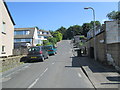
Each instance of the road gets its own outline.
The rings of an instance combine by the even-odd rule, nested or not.
[[[50,58],[48,59],[43,62],[30,63],[26,63],[26,66],[22,67],[19,69],[13,72],[10,72],[7,76],[2,79],[2,87],[5,88],[93,88],[92,84],[83,72],[78,63],[75,63],[75,59],[76,60],[73,55],[72,48],[72,47],[69,40],[65,40],[67,41],[61,41],[58,45],[58,53],[56,55],[48,57]]]

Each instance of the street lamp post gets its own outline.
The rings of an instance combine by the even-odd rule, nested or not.
[[[95,33],[96,29],[95,20],[95,11],[92,7],[88,7],[83,9],[91,9],[93,12],[93,22],[94,20],[93,32],[94,44],[94,56],[95,60],[97,60],[97,56],[96,47],[96,37]]]

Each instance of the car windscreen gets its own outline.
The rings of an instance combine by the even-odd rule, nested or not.
[[[29,52],[36,51],[40,51],[40,48],[38,47],[32,47],[28,50]]]

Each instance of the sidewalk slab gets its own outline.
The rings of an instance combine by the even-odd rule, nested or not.
[[[80,64],[83,70],[84,70],[88,77],[95,87],[96,88],[119,88],[120,90],[120,76],[119,74],[114,68],[110,67],[104,66],[100,63],[92,59],[90,59],[87,57],[78,57],[79,59]]]

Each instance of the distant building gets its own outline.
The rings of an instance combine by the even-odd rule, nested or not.
[[[14,26],[15,24],[9,11],[5,2],[2,1],[4,0],[0,0],[0,57],[5,56],[9,56],[13,54],[13,46],[14,32]]]
[[[84,35],[77,35],[75,36],[74,37],[74,43],[75,43],[84,42],[82,43],[86,42],[86,39]]]
[[[41,30],[39,30],[39,29],[35,27],[30,27],[32,28],[15,28],[14,35],[14,41],[15,47],[26,46],[36,46],[38,44],[42,44],[43,42],[43,40],[47,40],[48,37],[52,37],[52,36],[49,31]]]
[[[52,37],[51,33],[48,31],[42,30],[38,30],[38,37],[42,40],[47,40],[48,37]]]
[[[31,27],[33,28],[15,28],[14,35],[14,42],[15,46],[20,45],[25,46],[29,45],[30,46],[36,46],[38,44],[42,44],[42,42],[40,38],[38,36],[38,29],[35,27]]]

